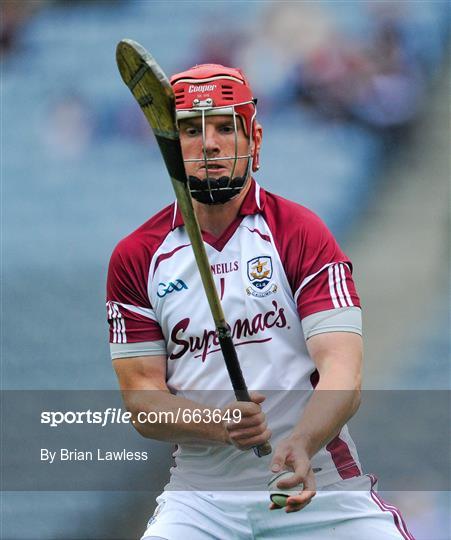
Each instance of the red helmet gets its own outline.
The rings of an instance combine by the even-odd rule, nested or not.
[[[204,114],[209,115],[238,114],[242,119],[245,132],[251,142],[255,140],[256,132],[256,100],[253,96],[249,82],[243,72],[237,68],[232,68],[217,64],[201,64],[193,67],[183,72],[175,74],[170,78],[170,82],[173,87],[176,101],[176,110],[178,119]],[[256,145],[252,157],[252,170],[258,170],[258,153]]]
[[[176,99],[176,111],[191,111],[199,107],[223,108],[225,111],[233,105],[237,114],[242,117],[246,134],[255,138],[255,102],[249,82],[242,71],[237,68],[231,68],[216,64],[201,64],[193,67],[184,72],[173,75],[170,80],[173,87]]]

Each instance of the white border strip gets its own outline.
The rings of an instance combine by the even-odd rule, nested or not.
[[[177,200],[174,203],[174,209],[172,223],[171,229],[173,230],[175,227],[177,212],[178,205]]]
[[[339,266],[340,266],[341,280],[343,288],[344,293],[349,306],[353,306],[354,305],[351,298],[347,285],[346,280],[345,270],[344,267],[345,266],[342,262]]]
[[[315,277],[327,268],[329,276],[328,277],[329,289],[331,298],[334,308],[347,307],[354,306],[346,283],[346,279],[344,267],[350,267],[345,263],[333,262],[325,265],[316,272],[304,278],[294,295],[294,300],[297,304],[298,299],[301,292]]]
[[[294,295],[294,301],[297,303],[298,298],[303,288],[319,274],[324,270],[329,267],[337,263],[328,263],[315,273],[308,276],[302,281],[300,285],[296,291]],[[341,306],[337,306],[335,307],[339,307]]]
[[[116,302],[114,302],[113,305],[118,305],[123,307],[129,311],[139,314],[145,317],[154,321],[156,321],[156,317],[154,311],[150,308],[146,308],[138,306]]]
[[[261,202],[260,193],[261,189],[260,185],[256,182],[255,183],[255,195],[256,203],[257,205],[259,210],[261,210]]]
[[[371,486],[370,494],[372,499],[379,508],[381,510],[384,512],[389,512],[392,514],[394,523],[396,527],[402,536],[406,540],[416,540],[409,531],[406,525],[398,508],[392,505],[387,504],[384,500],[380,498],[376,491],[373,489],[376,481],[374,476],[370,475],[372,485]]]

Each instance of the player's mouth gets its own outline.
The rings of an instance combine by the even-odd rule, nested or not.
[[[204,173],[206,172],[210,175],[211,174],[224,174],[228,172],[228,170],[225,166],[217,164],[210,164],[206,167],[207,166],[201,166],[200,171]]]

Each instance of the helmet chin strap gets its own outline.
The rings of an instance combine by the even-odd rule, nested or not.
[[[203,179],[190,175],[188,178],[189,187],[192,198],[201,203],[210,205],[223,204],[238,196],[245,186],[250,177],[251,164],[253,160],[249,157],[244,176],[237,176],[233,178],[230,176],[223,176],[217,179],[207,178]],[[235,167],[232,169],[232,173]]]
[[[214,205],[227,203],[229,201],[239,195],[246,183],[248,176],[231,178],[227,176],[223,176],[218,179],[206,181],[194,176],[189,176],[188,180],[192,198],[203,204]]]

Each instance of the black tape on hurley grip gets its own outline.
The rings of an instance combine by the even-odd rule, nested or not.
[[[229,332],[227,334],[224,332],[218,332],[218,338],[232,385],[236,396],[239,401],[250,401],[250,397],[246,385],[241,369],[233,342]]]
[[[229,330],[222,327],[217,328],[219,342],[237,401],[243,401],[250,402],[251,400],[238,359],[231,335]],[[261,445],[252,448],[257,458],[268,455],[273,451],[269,442],[269,440]]]
[[[187,179],[183,160],[181,147],[179,139],[170,139],[166,137],[159,136],[155,134],[160,149],[170,176],[174,179],[185,184],[187,183]]]

